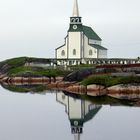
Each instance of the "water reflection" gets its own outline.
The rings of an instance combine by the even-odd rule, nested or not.
[[[0,102],[3,104],[0,106],[0,110],[4,110],[1,113],[1,119],[0,121],[1,125],[1,134],[4,139],[5,135],[2,133],[7,133],[9,138],[5,140],[9,140],[11,135],[14,135],[16,138],[13,140],[26,140],[19,137],[22,137],[22,131],[26,136],[27,140],[35,139],[33,140],[44,139],[50,139],[54,140],[56,139],[79,140],[88,140],[92,138],[89,136],[101,136],[97,139],[111,139],[115,140],[122,139],[124,139],[120,137],[115,135],[115,139],[113,133],[118,131],[124,136],[125,134],[125,140],[127,135],[129,135],[127,140],[131,140],[130,135],[132,136],[134,132],[138,136],[132,140],[137,140],[139,137],[139,132],[136,132],[140,128],[138,123],[133,123],[129,124],[131,120],[138,120],[139,116],[139,110],[134,109],[130,110],[124,106],[135,106],[137,102],[126,100],[120,100],[106,96],[102,97],[97,97],[85,96],[77,95],[65,92],[57,92],[56,90],[54,94],[47,94],[51,91],[45,90],[42,95],[46,94],[46,96],[41,96],[42,92],[37,92],[32,90],[39,86],[47,86],[45,85],[14,85],[2,84],[2,86],[8,90],[4,90],[1,95]],[[30,93],[39,93],[34,95],[30,94],[24,94],[25,89]],[[20,90],[23,94],[11,94],[8,89],[13,92],[21,93]],[[135,132],[130,131],[131,127],[136,130]],[[123,130],[123,125],[120,125],[124,122],[126,122]],[[110,130],[106,132],[106,125]],[[41,138],[37,138],[36,134],[39,134]],[[8,129],[3,129],[4,124]],[[61,133],[65,131],[65,136]],[[109,105],[112,109],[106,107]],[[119,118],[118,114],[121,114],[121,117]],[[95,121],[93,125],[91,120]],[[97,130],[100,130],[100,133],[97,133]],[[13,125],[9,124],[14,121]],[[8,118],[10,123],[7,123]],[[66,114],[64,112],[64,106],[65,110]],[[3,94],[3,92],[6,93],[8,94]],[[122,108],[118,106],[123,106]],[[70,132],[71,130],[72,138]],[[6,105],[9,104],[9,107]],[[62,124],[62,128],[60,128]],[[15,130],[14,132],[11,130]],[[134,116],[133,111],[135,114]],[[58,135],[59,137],[55,136]],[[19,115],[19,117],[16,116]],[[84,137],[87,136],[87,138]]]
[[[86,94],[84,95],[69,93],[65,91],[63,91],[65,95],[69,96],[73,96],[73,98],[79,99],[86,100],[94,104],[99,105],[105,104],[108,105],[108,104],[111,105],[120,106],[118,105],[132,106],[136,106],[134,105],[140,106],[140,100],[138,97],[137,100],[121,99],[119,99],[107,96],[101,96],[97,97],[93,96],[90,96]],[[56,90],[48,89],[46,84],[36,83],[28,84],[30,83],[24,84],[20,84],[22,83],[18,84],[18,83],[16,84],[1,83],[1,85],[3,88],[13,92],[22,93],[26,93],[39,94],[43,94],[56,92]]]
[[[34,93],[45,92],[47,89],[47,85],[45,84],[34,83],[32,84],[27,83],[23,84],[19,83],[9,84],[5,82],[0,84],[2,85],[1,86],[5,89],[9,90],[10,91],[22,93],[29,93],[27,92]]]
[[[80,134],[83,133],[83,126],[85,122],[86,124],[86,122],[91,120],[98,112],[101,108],[102,107],[101,105],[93,104],[92,102],[78,98],[76,95],[75,98],[71,96],[68,96],[61,92],[62,93],[56,94],[56,101],[60,103],[65,106],[65,112],[67,113],[71,126],[71,132],[74,136],[74,140],[80,140]]]

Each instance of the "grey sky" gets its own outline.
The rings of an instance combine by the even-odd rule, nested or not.
[[[55,56],[55,48],[56,48],[64,43],[64,38],[67,32],[69,25],[69,18],[72,14],[73,4],[73,0],[59,0],[55,1],[45,0],[1,0],[0,3],[0,60],[13,57],[21,56],[25,56],[46,57],[46,58]],[[109,49],[108,57],[136,57],[140,56],[140,7],[139,9],[140,4],[139,0],[82,0],[78,0],[79,4],[80,14],[82,17],[83,24],[93,27],[95,31],[103,40],[103,46]]]

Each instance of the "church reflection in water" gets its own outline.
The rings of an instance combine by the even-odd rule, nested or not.
[[[60,103],[65,106],[65,112],[67,113],[71,126],[71,132],[74,136],[74,140],[80,140],[80,134],[84,133],[83,132],[83,126],[85,122],[86,124],[86,122],[91,120],[98,112],[101,108],[102,107],[101,105],[97,105],[89,101],[82,99],[81,99],[77,96],[71,96],[61,92],[56,94],[56,101]]]

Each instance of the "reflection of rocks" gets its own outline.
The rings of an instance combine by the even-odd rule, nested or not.
[[[125,93],[129,94],[134,93],[139,94],[140,92],[140,84],[122,84],[114,86],[108,88],[108,92],[110,93],[114,93],[116,92],[119,93],[117,92],[121,93]]]
[[[62,79],[62,77],[53,78],[51,77],[4,77],[0,80],[3,82],[12,83],[22,83],[20,84],[25,83],[47,83],[61,81]]]
[[[122,84],[110,87],[107,88],[101,85],[96,85],[94,84],[86,86],[82,85],[80,85],[80,83],[74,81],[72,82],[67,81],[63,81],[63,77],[50,78],[46,77],[3,77],[1,81],[1,82],[6,84],[6,83],[10,85],[30,85],[45,84],[48,89],[52,89],[61,90],[69,92],[76,94],[86,94],[92,96],[99,96],[106,95],[117,98],[124,99],[131,99],[140,98],[140,83],[134,84]]]
[[[117,91],[122,92],[128,92],[128,94],[131,93],[135,92],[136,93],[140,93],[140,84],[122,84],[114,86],[108,88],[108,92],[110,93],[111,92],[119,92]]]
[[[1,74],[0,82],[7,82],[8,81],[8,77],[6,76],[2,76]]]
[[[78,84],[73,84],[75,85],[72,85],[66,88],[65,91],[66,91],[78,94],[85,94],[93,96],[98,96],[105,95],[107,93],[105,87],[100,85],[90,85],[86,86]]]
[[[127,99],[131,99],[140,98],[140,84],[131,84],[133,85],[129,84],[125,84],[125,85],[122,84],[120,85],[113,86],[108,88],[108,96],[115,97],[116,98]]]
[[[107,92],[104,86],[100,85],[96,85],[95,84],[91,85],[88,85],[87,88],[87,95],[96,96],[100,96],[108,94],[107,93]]]
[[[53,88],[51,89],[56,89],[63,90],[72,85],[76,83],[74,82],[66,82],[62,81],[58,81],[56,82],[52,82],[47,85],[49,89],[50,87],[50,89]]]
[[[124,99],[131,99],[140,98],[140,84],[132,84],[118,85],[107,88],[103,87],[105,86],[97,85],[93,85],[95,84],[91,85],[85,86],[78,84],[73,84],[69,86],[66,87],[68,88],[63,88],[63,90],[73,93],[78,94],[86,94],[92,96],[99,96],[106,95],[117,98]]]
[[[127,93],[121,93],[117,92],[119,93],[112,93],[107,95],[109,96],[120,99],[136,99],[140,98],[140,94],[131,93],[127,94],[129,93],[125,94]]]
[[[0,81],[4,78],[7,76],[5,74],[1,74],[0,72]]]
[[[69,92],[80,94],[84,94],[88,91],[87,90],[86,86],[81,85],[77,84],[73,84],[75,85],[72,85],[66,88],[65,90]]]

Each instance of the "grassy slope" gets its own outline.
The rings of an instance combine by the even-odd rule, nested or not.
[[[68,74],[69,72],[70,71],[66,71],[59,69],[50,69],[39,67],[30,67],[25,66],[25,63],[30,61],[32,60],[36,61],[34,60],[39,60],[39,58],[34,58],[22,57],[18,57],[20,58],[15,58],[7,60],[6,60],[0,63],[4,66],[4,65],[8,68],[5,70],[8,76],[13,76],[20,75],[24,74],[29,73],[33,75],[44,76],[49,76],[47,77],[52,76],[52,77],[59,76],[64,76]]]
[[[19,75],[20,75],[24,74],[29,73],[33,75],[43,76],[47,76],[50,77],[48,76],[54,77],[59,76],[63,76],[69,73],[67,72],[69,71],[65,71],[60,69],[47,69],[39,67],[31,67],[21,66],[19,67],[10,69],[8,73],[8,75],[14,76]]]
[[[140,77],[131,77],[133,76],[127,77],[119,77],[105,76],[97,76],[91,75],[93,76],[90,76],[81,82],[81,84],[86,85],[97,84],[102,85],[106,87],[108,87],[119,84],[123,84],[136,83],[140,83]]]

